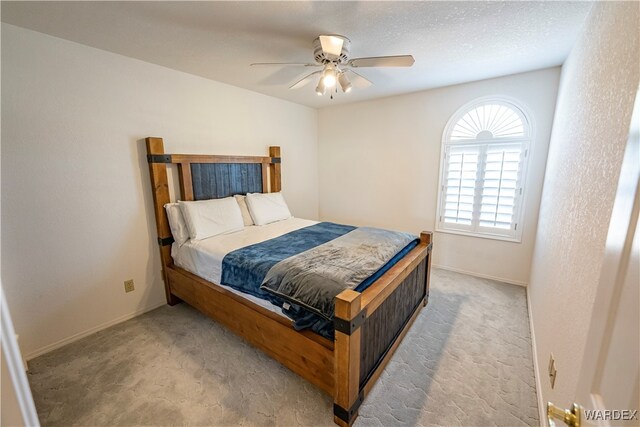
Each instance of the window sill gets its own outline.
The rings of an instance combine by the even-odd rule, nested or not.
[[[474,232],[470,232],[459,230],[443,229],[437,226],[435,230],[438,233],[452,234],[485,239],[496,240],[514,243],[521,243],[522,241],[521,236],[514,237],[502,236],[485,233]]]

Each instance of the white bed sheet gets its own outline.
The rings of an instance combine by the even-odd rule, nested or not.
[[[319,222],[298,218],[289,218],[289,219],[261,226],[246,226],[242,231],[216,236],[201,240],[189,240],[180,247],[174,242],[171,253],[175,264],[180,267],[198,276],[216,284],[220,284],[222,272],[222,261],[227,254],[240,248],[262,242],[311,225],[317,224]],[[284,316],[280,308],[267,301],[223,285],[219,285],[226,289],[251,301],[273,312]]]

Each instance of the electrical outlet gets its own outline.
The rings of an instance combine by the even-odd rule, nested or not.
[[[557,374],[557,371],[555,365],[555,361],[553,355],[554,354],[550,354],[549,364],[548,368],[548,372],[550,381],[551,388],[553,389],[554,387]]]
[[[124,285],[125,291],[126,293],[131,292],[135,290],[134,281],[135,280],[132,279],[124,281]]]

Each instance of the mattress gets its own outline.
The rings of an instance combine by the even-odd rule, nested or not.
[[[247,226],[242,231],[216,236],[201,240],[189,240],[180,247],[174,242],[171,252],[174,264],[204,279],[217,284],[221,284],[222,264],[224,258],[228,253],[244,247],[263,242],[318,223],[315,221],[298,218],[289,218],[289,219],[261,226]],[[227,290],[288,319],[282,312],[281,308],[266,300],[247,294],[224,285],[219,285]]]

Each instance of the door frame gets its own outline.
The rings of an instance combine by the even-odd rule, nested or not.
[[[599,389],[602,363],[606,355],[607,344],[615,319],[610,313],[615,313],[619,304],[638,222],[640,210],[640,142],[640,89],[636,96],[629,136],[626,146],[606,241],[605,252],[599,280],[597,287],[584,355],[576,392],[576,402],[593,407],[593,409],[602,409],[602,402],[590,391]]]
[[[2,286],[0,285],[0,312],[1,332],[0,339],[2,355],[6,362],[10,378],[3,378],[2,381],[11,381],[22,416],[23,421],[25,426],[40,426],[31,391],[27,378],[21,354],[18,345],[15,332]]]

